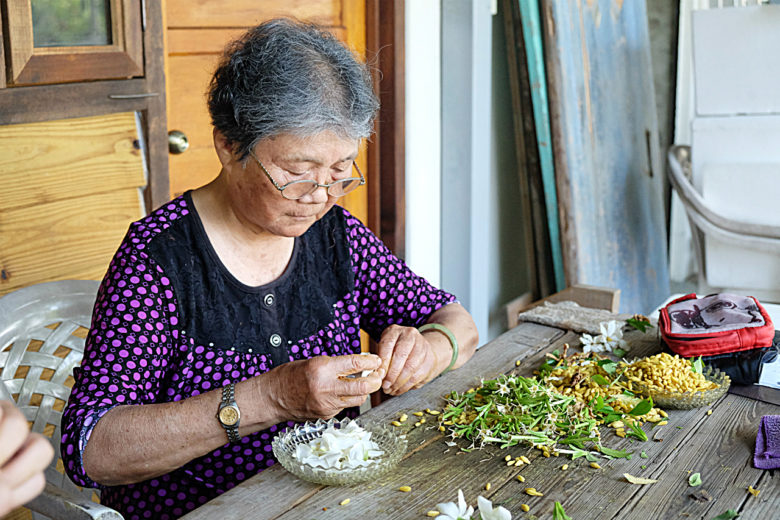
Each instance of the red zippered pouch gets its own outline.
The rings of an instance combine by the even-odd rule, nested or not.
[[[764,307],[754,297],[727,293],[721,293],[698,297],[695,292],[676,299],[660,310],[659,327],[662,338],[673,352],[685,357],[707,356],[771,346],[774,334],[774,326]]]

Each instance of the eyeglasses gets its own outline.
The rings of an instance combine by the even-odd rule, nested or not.
[[[258,164],[276,189],[280,191],[283,197],[290,200],[297,200],[312,193],[321,187],[326,188],[327,194],[332,197],[341,197],[353,191],[366,183],[365,177],[355,162],[353,160],[352,164],[359,176],[342,179],[326,184],[319,184],[315,180],[309,179],[295,180],[281,186],[277,183],[254,153],[250,149],[249,154]]]

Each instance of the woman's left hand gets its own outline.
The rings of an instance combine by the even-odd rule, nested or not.
[[[378,344],[377,354],[382,358],[386,374],[381,388],[390,395],[398,395],[422,386],[435,377],[446,367],[443,354],[436,349],[442,349],[432,341],[435,336],[427,334],[423,335],[416,328],[396,325],[390,325],[383,333]],[[445,346],[449,348],[449,343],[446,338],[442,337]]]

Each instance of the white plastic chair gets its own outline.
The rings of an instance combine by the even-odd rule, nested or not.
[[[725,217],[714,208],[708,206],[706,202],[691,182],[691,147],[686,145],[676,145],[671,147],[668,153],[669,173],[671,183],[683,203],[691,227],[694,248],[698,269],[698,292],[704,294],[726,291],[749,294],[761,300],[771,302],[780,302],[780,280],[770,275],[766,276],[766,283],[759,287],[713,287],[708,284],[705,248],[705,237],[710,236],[731,244],[746,251],[757,251],[777,256],[778,265],[780,265],[780,227],[776,226],[738,221]]]
[[[51,518],[57,520],[83,519],[122,520],[122,515],[93,501],[94,489],[80,488],[65,475],[60,454],[60,447],[62,410],[70,395],[73,369],[82,359],[86,332],[89,327],[99,282],[83,280],[68,280],[38,284],[17,290],[0,298],[0,391],[13,400],[32,424],[32,430],[49,437],[55,450],[55,457],[46,471],[46,488],[41,495],[26,505],[32,512],[35,519]]]

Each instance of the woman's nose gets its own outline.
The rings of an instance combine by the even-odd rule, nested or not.
[[[299,199],[302,202],[318,204],[327,202],[328,198],[327,187],[319,186],[312,192],[303,198]]]

